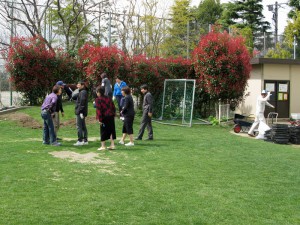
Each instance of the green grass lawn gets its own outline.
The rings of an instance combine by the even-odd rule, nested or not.
[[[34,129],[20,126],[18,122],[5,119],[2,115],[0,122],[0,224],[73,224],[173,224],[300,224],[300,147],[288,145],[280,145],[230,134],[231,129],[214,126],[198,125],[191,128],[171,126],[154,123],[154,141],[136,141],[134,147],[117,146],[116,151],[96,151],[100,145],[99,136],[99,125],[95,123],[87,125],[90,139],[88,146],[74,147],[77,133],[74,122],[61,128],[58,135],[64,138],[62,147],[42,146],[42,129]],[[68,152],[78,156],[95,153],[96,157],[86,161],[72,158],[64,159],[52,156],[56,152],[61,153]],[[41,123],[39,106],[17,112],[26,113]],[[74,119],[74,106],[70,103],[65,106],[66,115],[61,122]],[[117,136],[121,136],[121,122],[116,118]],[[134,126],[135,135],[138,131],[139,118],[136,118]],[[90,116],[95,117],[94,109],[90,106]]]

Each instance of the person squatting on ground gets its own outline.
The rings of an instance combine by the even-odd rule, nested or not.
[[[75,108],[76,122],[78,137],[78,141],[73,145],[76,146],[87,145],[88,143],[88,133],[86,125],[85,118],[87,117],[88,111],[88,94],[86,88],[85,82],[83,81],[79,81],[77,85],[78,90],[79,88],[79,93],[77,98],[76,101]]]
[[[271,95],[271,93],[266,91],[267,90],[263,90],[260,96],[258,96],[256,104],[256,107],[255,120],[250,129],[248,133],[249,136],[254,137],[254,130],[261,122],[266,123],[265,116],[264,118],[265,105],[267,105],[273,108],[275,107],[272,105],[267,101]]]
[[[57,100],[57,96],[61,95],[62,91],[60,86],[56,85],[52,88],[52,93],[47,96],[44,101],[41,107],[41,116],[44,121],[43,132],[43,144],[47,144],[48,145],[50,144],[54,146],[58,146],[62,145],[58,142],[57,143],[56,135],[54,129],[53,118],[55,115]]]
[[[134,109],[134,104],[133,99],[131,93],[131,89],[127,86],[122,88],[122,94],[124,97],[124,104],[122,108],[121,112],[124,117],[122,132],[122,137],[119,143],[122,144],[124,144],[125,139],[128,134],[131,141],[124,145],[127,146],[134,146],[133,129],[133,123],[135,114]]]
[[[107,78],[107,74],[105,73],[103,73],[99,76],[101,76],[102,80],[101,86],[105,88],[105,95],[111,98],[112,98],[112,88],[110,80]]]
[[[100,125],[101,143],[101,147],[96,150],[106,150],[105,141],[109,139],[111,140],[111,145],[107,148],[110,150],[114,150],[115,148],[114,140],[116,139],[115,123],[115,119],[114,119],[116,111],[114,104],[111,98],[107,96],[104,95],[105,91],[105,87],[100,86],[96,88],[97,98],[95,99],[96,111],[96,119],[99,121]]]
[[[62,139],[58,138],[57,134],[60,127],[60,117],[59,113],[60,111],[63,118],[64,116],[64,112],[62,102],[62,92],[61,94],[57,96],[57,103],[55,113],[54,119],[53,117],[54,127],[55,133],[57,140],[61,140]],[[61,81],[59,81],[55,84],[59,86],[60,86],[62,90],[63,90],[66,84]]]
[[[138,135],[136,138],[136,140],[142,140],[145,128],[147,127],[148,133],[148,139],[146,140],[153,140],[153,131],[151,117],[152,119],[153,102],[153,98],[151,94],[148,90],[148,86],[144,84],[144,85],[141,86],[141,91],[144,95],[143,103],[142,110],[143,108],[143,113],[141,121],[140,128]]]
[[[118,75],[116,78],[116,82],[114,86],[113,95],[113,100],[115,100],[116,99],[118,104],[118,108],[119,112],[120,112],[122,108],[121,105],[121,100],[123,97],[122,92],[122,88],[126,86],[127,86],[126,82],[122,81]]]

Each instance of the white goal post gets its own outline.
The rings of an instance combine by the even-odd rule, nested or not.
[[[191,126],[192,124],[194,105],[195,88],[196,82],[194,79],[166,79],[164,82],[164,88],[162,100],[162,104],[161,115],[158,120],[162,123],[171,125],[186,126]]]

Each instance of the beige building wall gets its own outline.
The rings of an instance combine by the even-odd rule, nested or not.
[[[248,86],[245,92],[245,99],[236,110],[236,113],[247,115],[254,115],[256,107],[256,101],[257,97],[263,89],[264,81],[267,80],[273,80],[278,81],[282,80],[286,81],[290,81],[290,103],[289,113],[300,113],[300,65],[282,64],[252,64],[252,70],[250,74],[250,78],[248,81]]]
[[[262,79],[265,80],[290,80],[290,65],[274,64],[264,64],[263,67],[263,74]]]
[[[291,71],[290,88],[290,113],[300,113],[300,66],[298,65],[292,65],[291,67]]]
[[[262,66],[260,65],[256,65],[255,67],[254,65],[250,74],[250,79],[248,80],[248,84],[247,88],[245,92],[245,98],[244,102],[242,102],[238,108],[237,107],[236,113],[245,115],[249,115],[253,114],[253,116],[254,116],[256,108],[256,100],[261,91],[263,87],[262,76]]]

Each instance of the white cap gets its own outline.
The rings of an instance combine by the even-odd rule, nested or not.
[[[262,90],[261,94],[267,94],[267,91],[266,90]]]

